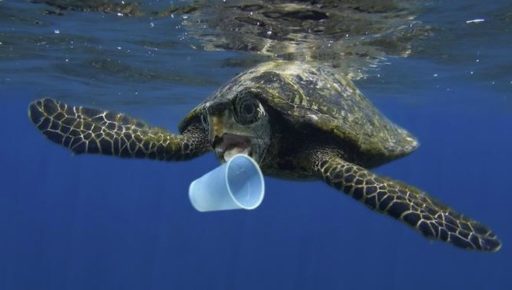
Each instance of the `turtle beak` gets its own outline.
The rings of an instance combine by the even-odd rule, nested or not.
[[[226,132],[223,136],[214,140],[213,146],[217,155],[221,160],[226,162],[234,156],[234,155],[239,154],[251,155],[251,142],[249,137],[227,133]]]
[[[216,116],[210,116],[209,123],[210,121],[210,139],[212,143],[212,147],[215,151],[216,154],[221,161],[227,161],[235,155],[238,154],[242,154],[251,155],[251,139],[249,136],[239,135],[241,134],[230,133],[230,128],[226,128],[225,125],[227,122],[224,117]]]
[[[216,116],[207,117],[209,118],[210,129],[209,132],[210,134],[209,139],[210,139],[212,143],[212,147],[215,148],[219,141],[221,139],[224,132],[224,123],[222,118]]]

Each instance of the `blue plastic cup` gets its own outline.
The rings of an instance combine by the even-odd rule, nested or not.
[[[264,181],[262,173],[257,163],[249,156],[242,154],[237,154],[227,162],[218,167],[192,182],[189,187],[189,197],[192,204],[195,209],[202,212],[238,209],[252,210],[260,205],[264,196]]]

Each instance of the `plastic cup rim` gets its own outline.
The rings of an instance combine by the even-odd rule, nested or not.
[[[245,154],[236,154],[230,159],[228,161],[226,165],[225,177],[225,181],[227,186],[228,192],[234,203],[238,206],[243,209],[250,210],[257,208],[261,203],[264,197],[265,184],[264,183],[262,178],[263,176],[261,169],[260,169],[258,164],[249,156]],[[261,183],[261,188],[260,192],[262,193],[258,201],[252,206],[246,206],[240,203],[236,197],[234,195],[231,189],[230,183],[228,181],[228,173],[230,169],[230,164],[236,157],[242,157],[248,160],[253,164],[257,171],[260,178],[259,179],[260,185]]]

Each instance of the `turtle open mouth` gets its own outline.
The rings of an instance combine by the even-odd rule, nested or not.
[[[213,146],[218,157],[226,162],[230,159],[237,154],[245,154],[250,156],[251,152],[251,142],[249,137],[227,133],[225,133],[222,137],[217,140],[214,140]]]

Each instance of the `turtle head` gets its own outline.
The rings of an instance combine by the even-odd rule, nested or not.
[[[260,100],[257,92],[248,90],[242,90],[230,98],[226,98],[221,101],[217,100],[205,106],[205,111],[202,115],[203,124],[208,128],[211,145],[219,159],[223,162],[227,161],[233,156],[240,153],[249,155],[259,163],[263,161],[265,154],[270,143],[270,126],[269,117],[264,105]]]

